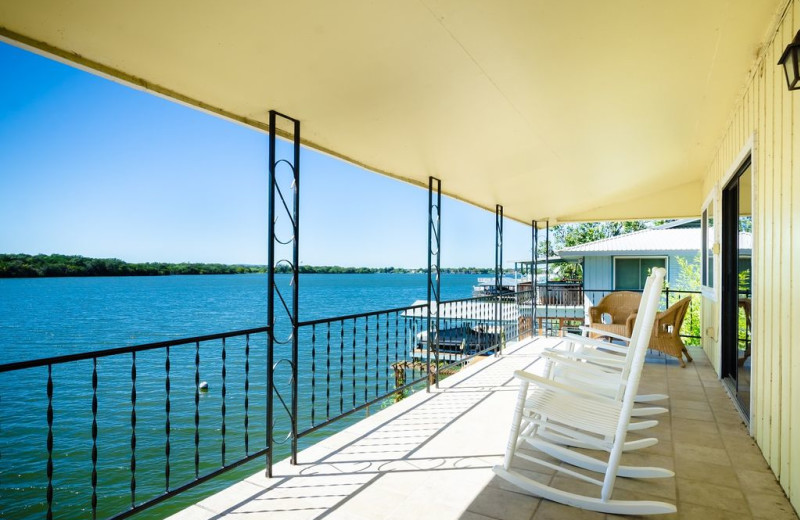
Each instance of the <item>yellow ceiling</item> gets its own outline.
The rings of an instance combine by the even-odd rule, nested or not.
[[[564,221],[697,216],[703,197],[701,181],[760,48],[786,2],[782,0],[436,0],[405,1],[217,0],[0,0],[0,36],[101,73],[263,129],[271,108],[301,120],[304,143],[381,173],[425,186],[429,175],[440,177],[444,193],[492,210],[501,203],[507,216],[523,222],[538,220]]]

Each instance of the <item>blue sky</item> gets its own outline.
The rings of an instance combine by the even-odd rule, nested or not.
[[[0,42],[0,237],[0,253],[57,253],[119,258],[128,261],[267,263],[267,138],[265,134],[93,75]],[[311,265],[422,267],[427,261],[427,191],[304,149],[301,176],[301,263]],[[442,266],[494,266],[494,214],[445,197],[442,210]],[[504,264],[530,257],[530,228],[505,219]]]

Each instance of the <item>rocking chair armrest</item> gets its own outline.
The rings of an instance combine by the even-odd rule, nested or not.
[[[561,365],[587,371],[599,376],[608,375],[619,375],[621,366],[588,360],[579,353],[566,352],[542,352],[541,355],[545,360]]]
[[[623,357],[611,354],[607,354],[600,352],[589,352],[583,351],[579,352],[573,351],[551,350],[547,349],[542,355],[546,352],[564,358],[579,360],[583,360],[598,365],[607,365],[609,369],[618,368],[624,366],[625,360]]]
[[[560,393],[569,394],[596,400],[605,401],[611,404],[616,404],[617,400],[599,395],[595,392],[572,386],[520,370],[514,371],[514,377],[524,382],[532,383],[541,388],[545,388]]]
[[[592,333],[608,337],[610,338],[628,343],[630,342],[630,338],[623,335],[618,334],[600,329],[594,328],[590,326],[584,326],[579,327],[581,331],[588,333]]]
[[[579,344],[592,346],[621,354],[627,354],[628,350],[628,347],[612,344],[608,342],[571,333],[565,333],[564,337],[568,340]]]

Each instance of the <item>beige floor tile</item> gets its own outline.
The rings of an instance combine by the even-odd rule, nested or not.
[[[715,415],[710,410],[702,409],[680,408],[670,410],[673,418],[678,418],[695,420],[700,421],[715,421]],[[705,403],[702,401],[696,401],[699,403]]]
[[[719,433],[716,423],[707,421],[700,421],[686,418],[672,417],[671,422],[673,431],[678,430],[697,433],[708,434],[715,434]]]
[[[688,389],[676,383],[670,387],[669,392],[670,397],[676,399],[690,401],[695,401],[706,402],[706,396],[701,387],[694,390]]]
[[[751,449],[746,451],[737,451],[731,454],[731,459],[733,466],[737,469],[742,469],[760,471],[768,471],[769,467],[766,461],[760,451]]]
[[[755,441],[749,434],[743,425],[719,425],[719,431],[722,438],[722,442],[726,449],[739,451],[752,449],[760,451]]]
[[[688,444],[675,443],[675,455],[678,460],[682,459],[699,462],[706,462],[712,464],[727,466],[731,465],[731,461],[726,450],[721,447],[716,448],[704,446],[700,446]]]
[[[740,425],[744,426],[744,421],[741,416],[737,411],[733,410],[714,410],[713,414],[715,419],[718,424],[723,425]]]
[[[678,511],[678,517],[681,520],[749,520],[753,518],[748,510],[738,511],[728,511],[684,502],[679,504]]]
[[[674,478],[632,479],[634,478],[618,478],[615,484],[615,490],[623,490],[653,497],[657,497],[660,499],[674,504],[676,501],[676,484]]]
[[[478,494],[467,508],[468,511],[500,520],[515,520],[530,519],[543,500],[528,495],[504,490],[494,487],[487,487]]]
[[[680,399],[669,399],[669,407],[673,412],[677,410],[690,409],[696,410],[711,411],[711,407],[707,401],[684,400]]]
[[[795,520],[798,518],[791,505],[785,497],[770,493],[753,493],[746,495],[754,518],[759,518],[773,520]]]
[[[729,487],[740,488],[740,481],[733,467],[705,462],[686,458],[680,458],[676,460],[676,474],[681,478],[698,481]]]
[[[743,494],[740,489],[717,485],[701,481],[685,479],[680,477],[677,479],[678,491],[678,509],[680,510],[682,504],[687,503],[698,505],[711,508],[734,512],[745,512],[749,510],[747,502]]]
[[[757,470],[741,469],[736,468],[736,472],[742,489],[746,496],[753,493],[768,494],[772,494],[784,496],[784,493],[771,470],[761,471]]]
[[[657,518],[659,520],[679,520],[679,513],[671,513],[673,514],[649,515],[618,515],[608,514],[605,516],[606,520],[652,520]]]
[[[716,433],[703,433],[679,429],[674,431],[672,437],[674,445],[687,445],[700,446],[714,448],[724,448],[722,437]]]
[[[542,501],[542,503],[536,511],[532,520],[561,520],[565,519],[584,520],[603,520],[606,514],[583,510],[548,501]]]
[[[465,511],[460,515],[459,520],[495,520],[491,517],[485,516],[471,511]]]

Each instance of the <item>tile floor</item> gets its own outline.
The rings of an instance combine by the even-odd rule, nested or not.
[[[511,375],[515,369],[540,370],[543,364],[537,352],[559,340],[552,337],[508,345],[505,356],[484,360],[443,381],[440,391],[417,394],[376,414],[300,453],[298,465],[276,464],[272,480],[259,473],[171,517],[173,519],[314,519],[321,518],[362,520],[395,519],[535,520],[614,518],[618,517],[571,508],[527,495],[492,473],[491,466],[501,463],[517,387]],[[691,349],[695,361],[682,370],[675,359],[649,355],[640,391],[669,393],[669,416],[659,416],[660,424],[647,432],[661,441],[655,446],[624,455],[623,463],[666,467],[675,470],[676,478],[644,480],[618,478],[614,498],[664,500],[677,504],[678,513],[659,518],[712,519],[798,519],[701,350]],[[590,484],[574,483],[534,465],[533,476],[565,489],[597,494],[597,488]]]

